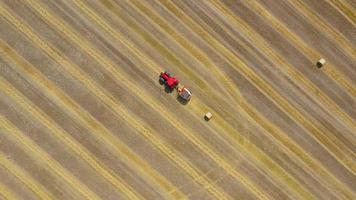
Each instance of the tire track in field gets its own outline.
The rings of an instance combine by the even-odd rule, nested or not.
[[[0,197],[2,197],[6,200],[16,200],[20,198],[12,191],[6,186],[0,182]]]
[[[44,151],[37,145],[22,133],[10,122],[4,117],[0,115],[0,128],[6,131],[5,137],[7,137],[14,142],[31,157],[38,162],[39,160],[43,163],[59,177],[63,178],[63,179],[79,192],[87,199],[92,200],[97,200],[101,199],[92,191],[86,186],[77,179],[68,171],[64,168],[55,160],[47,153]]]
[[[94,94],[111,109],[115,111],[115,115],[122,118],[135,128],[147,139],[176,164],[188,173],[191,177],[199,179],[199,184],[203,185],[206,188],[214,195],[221,199],[228,199],[222,196],[224,196],[222,192],[219,192],[216,188],[212,188],[208,180],[199,178],[201,173],[196,169],[194,168],[178,154],[170,148],[161,140],[156,136],[151,133],[155,131],[146,128],[147,125],[143,126],[144,122],[140,122],[130,115],[128,115],[128,112],[121,103],[120,103],[111,95],[103,88],[95,84],[95,83],[91,78],[84,75],[83,76],[84,72],[81,72],[79,67],[72,63],[67,59],[63,56],[60,55],[59,50],[42,41],[29,27],[21,22],[8,12],[0,7],[1,14],[12,24],[19,30],[36,46],[43,50],[50,57],[59,64],[66,70],[74,77],[78,80],[82,82],[85,87]]]
[[[318,31],[324,35],[331,41],[335,40],[339,45],[340,49],[347,53],[355,60],[356,60],[356,50],[350,43],[343,35],[338,33],[333,27],[329,26],[326,22],[311,11],[310,10],[301,0],[287,0],[291,6],[307,19],[314,27],[318,29]]]
[[[276,30],[280,33],[281,36],[286,38],[286,40],[291,41],[290,43],[294,46],[307,58],[314,63],[318,58],[322,57],[320,53],[316,50],[308,45],[300,38],[294,33],[287,28],[285,24],[284,24],[270,13],[261,5],[255,1],[246,1],[245,5],[256,12],[262,18],[267,22]],[[323,71],[333,80],[339,85],[344,88],[350,93],[354,100],[356,97],[356,89],[352,82],[340,72],[338,71],[336,67],[329,63],[327,68],[322,68],[322,72]]]
[[[223,56],[227,59],[227,61],[235,70],[244,75],[244,77],[269,99],[273,102],[290,117],[300,124],[302,128],[306,129],[308,132],[312,133],[312,135],[316,140],[322,146],[337,160],[346,168],[351,172],[355,174],[356,168],[351,159],[346,156],[352,153],[344,153],[340,151],[337,145],[332,142],[329,138],[324,137],[324,133],[317,127],[303,116],[294,106],[287,101],[269,85],[261,78],[252,71],[249,67],[212,37],[205,32],[199,25],[194,23],[185,16],[182,11],[173,4],[167,1],[161,1],[161,5],[171,12],[173,15],[181,17],[177,20],[189,20],[185,22],[191,29],[191,30],[199,32],[206,42],[212,46]]]
[[[213,180],[214,183],[217,183],[228,176],[228,174],[226,174],[222,176],[217,179]],[[198,191],[191,194],[188,195],[190,196],[187,196],[187,199],[193,199],[192,196],[198,193],[202,192],[202,189],[198,190]],[[214,168],[212,171],[215,170]],[[206,176],[209,172],[205,175]]]
[[[262,165],[269,166],[274,166],[270,168],[272,168],[276,170],[272,170],[274,174],[275,177],[277,173],[278,178],[283,177],[283,179],[287,180],[287,183],[292,185],[295,186],[290,188],[297,188],[301,191],[303,191],[300,193],[305,193],[304,196],[308,196],[310,197],[311,195],[301,189],[301,187],[294,181],[296,180],[291,179],[288,174],[284,174],[287,173],[272,160],[268,159],[264,159],[268,156],[263,153],[263,152],[256,150],[253,152],[256,153],[252,156],[255,157],[257,162],[262,163]],[[105,26],[104,29],[108,29],[115,33],[115,35],[111,35],[119,41],[121,36],[116,35],[119,34],[112,29],[112,28]],[[194,104],[192,103],[190,104],[199,107],[200,103],[201,104],[205,105],[201,102],[196,102],[200,100],[198,100],[194,99]],[[132,25],[131,21],[127,21],[129,19],[121,19],[128,22],[127,26],[128,25]],[[141,54],[140,57],[145,57],[145,61],[149,60],[145,56]],[[230,139],[235,139],[230,136],[229,135]],[[135,32],[139,32],[139,31],[135,29]],[[257,148],[255,147],[251,147],[251,146],[248,148]],[[263,160],[265,162],[260,162],[260,160]],[[230,131],[234,129],[232,128],[231,127]],[[242,144],[238,144],[239,147]],[[246,149],[242,150],[246,152]],[[156,64],[152,64],[150,65],[154,65]],[[261,159],[261,157],[265,158]],[[250,153],[247,154],[251,154],[251,151]],[[268,169],[267,172],[269,173]],[[155,71],[155,69],[152,70]],[[239,140],[242,141],[244,140]]]
[[[246,37],[250,38],[250,41],[257,41],[253,43],[253,44],[258,46],[263,52],[266,56],[266,58],[270,60],[274,63],[279,63],[274,66],[287,75],[295,83],[303,87],[306,94],[310,94],[315,100],[316,103],[325,108],[324,110],[328,112],[332,115],[338,114],[341,123],[346,122],[349,128],[350,127],[355,130],[356,126],[354,120],[349,116],[343,112],[341,108],[326,95],[313,84],[309,79],[305,78],[303,74],[297,70],[294,70],[293,67],[276,52],[273,49],[266,40],[250,27],[249,27],[247,23],[243,21],[231,13],[222,3],[215,1],[211,1],[212,5],[214,5],[222,14],[228,18],[230,23],[232,23],[238,27],[243,27],[241,29]],[[256,4],[252,3],[252,1],[246,1],[249,5],[250,9],[254,10],[262,11],[257,8]],[[288,36],[287,28],[281,30],[284,36]],[[350,86],[351,94],[356,94],[356,89]],[[277,27],[281,27],[281,23],[278,22],[275,28],[279,30]],[[308,53],[300,52],[307,57]],[[306,45],[303,45],[302,49],[306,49]],[[302,43],[296,42],[297,45]],[[234,38],[233,34],[230,36]],[[272,20],[268,22],[273,22]],[[253,8],[251,8],[253,4]],[[262,14],[258,12],[256,13]]]
[[[90,131],[88,133],[92,134],[100,140],[105,141],[110,147],[110,148],[115,154],[120,155],[120,160],[122,160],[129,166],[147,178],[150,182],[154,183],[155,188],[162,188],[162,194],[168,193],[168,191],[176,190],[177,191],[171,195],[178,199],[184,198],[184,195],[162,176],[155,171],[150,166],[118,139],[104,126],[100,123],[84,109],[73,100],[60,89],[51,82],[39,71],[36,68],[15,52],[0,39],[0,54],[4,58],[8,59],[8,63],[13,63],[12,67],[20,74],[27,75],[23,77],[36,87],[40,91],[60,107],[65,109],[69,116],[75,116],[72,118],[78,122],[83,127]],[[6,51],[5,55],[2,50]]]
[[[61,32],[66,35],[84,51],[92,57],[108,71],[114,78],[114,80],[118,80],[128,88],[137,96],[140,98],[155,110],[160,110],[160,113],[162,113],[168,122],[178,130],[187,138],[194,144],[203,152],[207,155],[225,170],[231,174],[232,176],[246,184],[248,188],[256,193],[257,191],[249,181],[235,170],[233,166],[228,163],[215,152],[206,144],[201,141],[197,136],[193,135],[191,130],[183,126],[180,120],[174,118],[171,113],[167,112],[163,107],[159,105],[151,98],[149,94],[139,88],[135,85],[131,84],[129,80],[124,76],[119,72],[119,68],[115,68],[114,63],[104,55],[98,52],[90,45],[84,41],[68,28],[66,27],[64,23],[59,21],[51,15],[45,10],[41,9],[46,19],[52,19],[48,21],[54,26],[58,27]],[[83,10],[90,17],[96,16],[96,14],[90,10],[89,10],[87,6],[80,1],[74,1],[73,3],[79,8]],[[263,196],[263,193],[258,193],[257,192],[258,196]],[[35,6],[36,2],[32,2],[31,6]],[[98,21],[95,17],[93,20]]]
[[[338,10],[340,14],[344,16],[347,20],[349,20],[354,27],[356,26],[356,17],[355,12],[356,14],[356,9],[350,5],[346,2],[342,0],[326,0],[331,6]]]
[[[0,166],[1,166],[13,175],[20,181],[28,188],[37,196],[41,199],[46,200],[50,200],[54,199],[53,196],[46,188],[31,177],[31,175],[26,172],[22,169],[20,168],[14,163],[8,159],[7,158],[1,151],[0,153]]]

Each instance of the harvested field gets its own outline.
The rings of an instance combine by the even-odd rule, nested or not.
[[[219,0],[56,0],[0,0],[0,199],[116,200],[120,199],[190,199],[194,200],[233,199],[302,199],[356,199],[356,27],[356,4],[354,0]],[[193,94],[191,101],[185,104],[177,98],[176,91],[169,93],[158,83],[159,73],[165,69],[173,73]],[[327,63],[321,68],[316,67],[316,62],[323,57]],[[206,112],[211,112],[213,116],[210,121],[203,120]]]

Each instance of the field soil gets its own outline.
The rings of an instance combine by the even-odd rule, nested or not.
[[[311,199],[356,199],[356,16],[355,1],[351,0],[219,0],[87,0],[0,0],[0,199],[116,200],[120,199],[187,199],[198,200],[231,199],[298,199],[302,200]],[[159,75],[164,69],[173,74],[193,95],[189,102],[182,101],[175,90],[168,92],[159,82]],[[319,69],[315,63],[323,57],[327,63]],[[208,122],[203,118],[208,111],[214,116]]]

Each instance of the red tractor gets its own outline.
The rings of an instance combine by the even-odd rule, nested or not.
[[[173,90],[179,83],[179,81],[169,73],[166,71],[162,72],[161,72],[159,81],[161,85],[162,84],[166,84],[164,85],[169,88],[171,90]]]
[[[180,98],[186,102],[188,102],[191,98],[192,93],[186,88],[183,86],[179,84],[179,80],[178,80],[172,75],[166,71],[162,72],[161,73],[159,79],[160,84],[163,84],[171,91],[176,88],[177,88],[177,91]]]

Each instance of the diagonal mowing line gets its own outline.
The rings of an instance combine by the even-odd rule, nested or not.
[[[217,184],[218,182],[225,178],[230,174],[226,173],[224,174],[220,177],[219,177],[212,181],[215,182]],[[202,189],[200,189],[191,193],[187,196],[187,199],[192,199],[193,194],[194,195],[202,192]],[[218,169],[216,168],[211,170],[210,170],[205,174],[202,176],[207,176],[210,172],[211,174],[211,171]],[[183,187],[187,186],[185,185],[181,186]]]
[[[41,199],[45,200],[49,200],[54,199],[54,196],[42,185],[35,180],[34,181],[33,177],[19,167],[14,163],[6,158],[6,156],[2,153],[0,153],[0,165],[19,180],[28,188]]]
[[[15,200],[19,199],[19,198],[16,193],[15,193],[12,191],[5,185],[1,182],[0,183],[0,198],[1,196],[7,200]]]
[[[206,173],[205,171],[203,175],[202,173],[198,178],[197,176],[194,180],[193,178],[193,182],[196,182],[196,179],[199,179],[201,177],[207,177],[210,173],[219,169],[220,168],[211,168],[213,169],[209,169]],[[186,187],[192,184],[191,182],[188,182],[180,186],[176,189],[182,190],[181,189]],[[170,193],[174,193],[175,191],[173,190],[171,191],[168,192]],[[188,196],[190,196],[190,194],[188,194],[187,198],[188,199],[189,199]],[[205,189],[203,188],[204,189],[199,189],[201,190]]]
[[[20,93],[4,79],[5,78],[0,77],[0,91],[1,91],[16,102],[20,106],[25,110],[32,115],[39,121],[48,129],[59,139],[76,153],[80,158],[84,160],[96,171],[106,179],[114,186],[121,191],[128,197],[132,199],[144,199],[134,192],[133,192],[131,188],[125,185],[123,180],[120,177],[113,175],[113,172],[96,160],[92,154],[81,147],[74,138],[71,137],[70,134],[66,134],[66,132],[47,115]]]
[[[304,118],[303,114],[299,111],[287,101],[268,84],[264,80],[254,73],[255,72],[251,69],[236,56],[215,39],[207,34],[201,27],[190,20],[186,18],[182,11],[173,4],[166,1],[162,1],[161,4],[164,4],[166,8],[172,12],[177,16],[181,16],[180,20],[186,19],[189,26],[192,29],[199,32],[204,40],[218,50],[219,54],[227,59],[226,61],[232,66],[235,70],[244,75],[244,77],[277,106],[287,114],[291,118],[296,120],[300,125],[304,129],[311,133],[317,142],[322,146],[337,160],[346,168],[351,172],[354,173],[356,172],[356,166],[347,158],[348,153],[345,153],[339,150],[339,147],[332,141],[328,138],[324,137],[324,133],[316,126],[308,120]],[[327,143],[326,145],[323,143]]]
[[[161,188],[163,194],[173,190],[177,191],[171,195],[175,198],[180,199],[184,198],[184,195],[178,190],[166,179],[156,171],[131,150],[123,143],[119,140],[104,126],[99,122],[84,109],[55,85],[48,80],[45,76],[32,65],[15,52],[0,39],[0,54],[6,59],[8,63],[13,63],[12,67],[22,75],[26,75],[24,78],[26,79],[37,88],[42,91],[48,98],[52,100],[61,107],[65,109],[69,116],[73,116],[74,120],[79,121],[80,125],[86,128],[91,133],[100,140],[104,140],[110,147],[115,154],[120,155],[120,159],[124,161],[129,167],[134,167],[137,172],[155,184],[156,188]]]
[[[287,0],[292,7],[294,8],[306,18],[310,23],[311,24],[318,29],[320,33],[324,34],[329,40],[333,41],[337,41],[339,45],[341,50],[343,50],[349,54],[355,61],[356,57],[356,50],[348,40],[341,34],[334,30],[335,29],[328,24],[322,19],[315,14],[300,0]]]
[[[284,24],[270,13],[260,4],[254,1],[246,1],[246,6],[253,10],[257,11],[258,15],[259,15],[275,29],[279,31],[282,36],[286,37],[288,41],[293,41],[292,45],[296,46],[299,51],[307,58],[311,61],[314,62],[316,59],[321,57],[319,52],[313,48],[309,46],[299,37],[294,33],[287,28],[285,24]],[[323,68],[323,71],[332,79],[338,84],[346,89],[351,95],[354,99],[356,96],[356,89],[352,82],[340,72],[339,72],[335,66],[328,64],[328,68]]]
[[[228,18],[230,22],[239,27],[243,27],[239,30],[241,30],[246,34],[243,34],[251,40],[249,41],[254,41],[263,52],[267,56],[265,57],[280,65],[276,65],[277,68],[291,78],[292,81],[299,85],[303,85],[304,90],[318,100],[314,101],[321,106],[326,106],[326,111],[333,115],[338,114],[341,122],[345,122],[352,128],[356,128],[356,125],[353,119],[342,111],[342,109],[335,103],[325,94],[320,90],[308,79],[303,76],[303,74],[296,70],[276,52],[271,47],[266,40],[255,31],[245,22],[241,20],[234,15],[222,4],[212,0],[212,5],[213,5]],[[356,94],[356,90],[350,86],[352,94]],[[276,27],[282,27],[281,23],[277,23]],[[302,53],[306,56],[310,51]],[[304,45],[300,48],[305,49],[307,45]],[[288,32],[282,35],[289,36]],[[253,4],[250,0],[249,5]],[[285,31],[286,29],[282,29]]]
[[[340,14],[344,16],[347,20],[349,20],[354,27],[356,27],[356,9],[352,6],[350,5],[346,2],[342,0],[326,0],[330,5],[338,10]]]
[[[4,117],[0,115],[0,128],[6,132],[5,136],[17,143],[19,147],[29,154],[28,155],[36,160],[40,160],[42,165],[43,162],[52,172],[56,173],[58,177],[62,178],[68,183],[75,189],[79,191],[82,195],[86,197],[86,199],[93,200],[98,200],[102,199],[94,193],[89,188],[79,181],[69,172],[64,168],[46,152],[40,148],[32,141],[22,133],[10,122]]]
[[[173,117],[171,113],[168,112],[159,105],[151,98],[149,98],[150,95],[146,92],[140,89],[135,85],[132,84],[126,77],[122,75],[123,72],[119,73],[119,68],[115,68],[111,60],[104,55],[98,52],[90,45],[84,41],[79,37],[75,34],[61,22],[54,17],[49,14],[45,9],[41,9],[36,6],[38,11],[43,14],[45,19],[54,25],[59,26],[59,30],[65,35],[69,35],[68,39],[70,39],[85,51],[92,57],[96,60],[118,81],[123,84],[149,105],[156,110],[160,110],[160,113],[164,114],[167,120],[174,126],[194,144],[203,152],[211,158],[225,170],[230,173],[234,177],[244,183],[247,188],[260,198],[266,199],[265,194],[255,188],[252,182],[245,177],[238,173],[234,168],[215,152],[206,144],[201,141],[198,137],[194,135],[190,129],[185,127],[181,122]],[[97,17],[95,13],[88,9],[85,4],[80,1],[74,1],[74,3],[81,9],[89,16],[93,17]],[[31,6],[37,5],[33,2],[32,2]],[[56,25],[57,22],[61,25]],[[95,21],[99,20],[94,18]],[[52,19],[49,21],[48,19]]]
[[[128,112],[121,103],[117,101],[114,97],[103,88],[95,84],[95,81],[89,77],[84,75],[83,76],[84,72],[80,71],[80,67],[77,66],[60,54],[59,50],[42,41],[31,29],[31,28],[21,22],[4,8],[0,7],[1,14],[4,17],[26,36],[33,44],[37,46],[41,49],[48,54],[48,56],[58,63],[73,76],[78,80],[82,82],[85,86],[111,109],[115,111],[115,115],[122,118],[131,124],[131,126],[135,128],[154,145],[159,149],[176,164],[188,173],[192,177],[200,177],[200,172],[189,164],[188,162],[181,158],[181,156],[171,148],[170,148],[158,137],[152,134],[154,131],[145,127],[148,125],[143,126],[144,122],[140,122],[130,115],[128,115]],[[205,187],[214,195],[219,199],[229,199],[215,187],[212,187],[208,180],[203,179],[198,182]]]
[[[249,146],[250,150],[242,149],[243,151],[247,151],[248,154],[255,153],[251,156],[255,157],[257,162],[262,163],[264,163],[261,165],[269,166],[274,169],[272,170],[273,174],[278,176],[278,178],[283,177],[284,181],[294,189],[300,192],[304,195],[304,198],[309,197],[309,199],[312,195],[307,192],[296,183],[295,180],[291,179],[289,175],[280,167],[270,159],[263,152],[259,151],[255,147]],[[101,23],[102,24],[98,24],[104,28],[102,29],[108,30],[112,33],[115,33],[115,35],[112,35],[113,37],[119,41],[120,41],[121,36],[120,36],[109,26],[105,26],[105,24]],[[197,99],[191,103],[193,111],[194,110],[198,110],[194,108],[196,107],[200,107],[201,108],[204,104]],[[151,64],[150,69],[151,67],[154,72],[155,68],[151,66],[153,66],[152,62],[148,57],[147,59],[144,55],[140,54],[140,58],[144,58],[146,61],[150,60]],[[233,137],[234,143],[237,144],[233,146],[236,147],[242,145],[239,143],[235,142],[236,138],[236,133]],[[195,113],[200,113],[205,111],[203,110],[211,110],[209,109],[200,109],[200,111]],[[230,132],[230,133],[237,132],[232,129],[231,127]],[[128,21],[128,26],[132,25],[132,22]],[[238,139],[238,141],[243,141],[243,139]],[[121,20],[127,21],[127,19],[123,19]],[[254,153],[251,149],[255,149]],[[266,172],[270,173],[269,172],[268,169]],[[229,135],[229,136],[231,140],[231,136]],[[264,160],[261,162],[259,161]],[[136,28],[135,31],[137,31]]]

